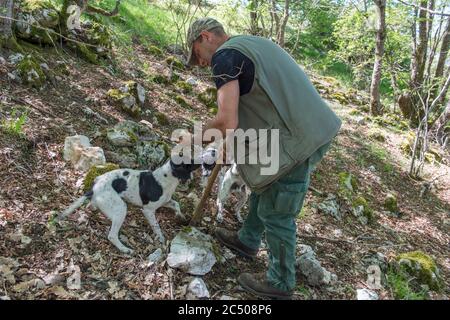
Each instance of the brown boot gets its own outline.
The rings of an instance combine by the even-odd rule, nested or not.
[[[284,291],[276,288],[271,285],[266,279],[265,274],[261,274],[241,273],[237,280],[240,285],[247,291],[255,295],[263,297],[268,297],[274,299],[283,299],[290,300],[292,297],[292,291]]]
[[[224,228],[216,228],[215,234],[217,239],[223,244],[228,247],[235,250],[242,255],[249,258],[254,258],[258,251],[250,248],[245,245],[239,240],[237,232],[228,230]]]

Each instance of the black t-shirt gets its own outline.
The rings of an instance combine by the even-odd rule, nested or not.
[[[218,89],[226,83],[238,79],[241,96],[248,93],[251,89],[253,85],[255,70],[253,62],[246,56],[237,50],[233,49],[224,49],[215,53],[212,58],[212,71],[217,89]]]

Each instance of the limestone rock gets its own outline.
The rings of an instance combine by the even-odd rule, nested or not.
[[[210,296],[209,292],[205,283],[201,278],[197,277],[190,282],[188,286],[186,295],[186,299],[191,300],[204,299],[208,299]]]
[[[178,268],[192,275],[203,275],[209,272],[217,260],[214,251],[211,237],[201,232],[195,228],[187,228],[183,230],[172,240],[169,254],[167,260],[168,265],[173,268]]]

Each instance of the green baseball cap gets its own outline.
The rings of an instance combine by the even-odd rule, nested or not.
[[[221,23],[216,20],[212,18],[207,17],[203,18],[197,20],[192,23],[188,30],[186,39],[188,48],[188,56],[186,61],[188,65],[193,65],[196,60],[195,54],[193,54],[193,44],[200,35],[203,30],[209,31],[217,27],[223,27]]]

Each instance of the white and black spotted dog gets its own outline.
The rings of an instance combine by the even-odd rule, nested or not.
[[[61,220],[83,205],[86,200],[90,200],[90,205],[93,209],[97,208],[107,216],[112,222],[111,228],[108,235],[108,239],[122,252],[131,254],[133,250],[125,246],[119,239],[119,231],[123,223],[127,213],[127,203],[142,207],[145,216],[161,243],[165,242],[164,236],[156,219],[155,214],[156,210],[161,207],[166,207],[175,210],[176,215],[184,219],[178,203],[171,198],[180,181],[184,184],[188,179],[192,178],[192,172],[202,165],[183,157],[183,161],[179,164],[174,163],[171,159],[154,171],[143,170],[122,169],[114,170],[97,177],[94,182],[92,190],[86,193],[78,199],[57,217],[57,220]]]

